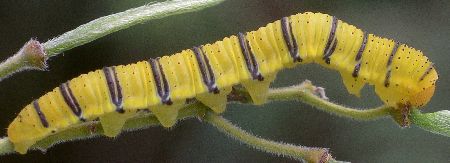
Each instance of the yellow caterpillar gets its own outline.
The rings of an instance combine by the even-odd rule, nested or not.
[[[314,63],[339,71],[346,87],[350,93],[358,95],[361,88],[367,83],[375,86],[376,93],[387,105],[395,107],[406,106],[421,106],[427,103],[433,95],[438,76],[431,62],[419,51],[394,41],[369,34],[332,16],[319,13],[305,13],[283,18],[251,32],[243,33],[225,38],[221,41],[188,49],[176,54],[124,66],[108,67],[84,74],[63,84],[26,106],[8,127],[8,136],[16,151],[23,154],[37,141],[76,124],[99,118],[107,136],[116,136],[120,131],[125,121],[139,109],[148,108],[156,116],[163,126],[170,127],[175,124],[178,110],[185,105],[186,99],[195,98],[218,113],[224,112],[226,105],[226,97],[233,85],[241,84],[248,90],[255,104],[263,104],[270,84],[275,78],[278,71],[301,64]]]

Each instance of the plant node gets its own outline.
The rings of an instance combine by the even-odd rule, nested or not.
[[[16,55],[20,55],[20,59],[21,58],[25,68],[30,69],[45,70],[47,67],[46,61],[48,58],[45,52],[44,53],[44,48],[40,42],[36,40],[32,39],[26,43],[19,51]]]
[[[4,79],[13,74],[14,73],[22,71],[31,69],[42,70],[46,70],[47,66],[46,61],[48,57],[45,52],[43,45],[38,41],[33,39],[32,39],[26,43],[25,44],[17,53],[6,60],[0,64],[0,80]]]

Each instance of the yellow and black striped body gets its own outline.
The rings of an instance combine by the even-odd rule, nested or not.
[[[242,84],[249,92],[255,104],[263,104],[266,100],[266,95],[270,84],[281,69],[293,67],[300,64],[315,63],[339,71],[349,92],[358,96],[361,88],[367,83],[375,86],[376,93],[388,106],[421,106],[427,103],[433,94],[437,75],[432,63],[419,51],[393,41],[368,34],[329,15],[317,13],[305,13],[283,18],[257,30],[225,38],[221,41],[192,48],[173,55],[123,66],[108,67],[82,75],[63,84],[26,106],[8,128],[8,135],[17,152],[26,153],[27,149],[37,141],[51,134],[65,129],[73,125],[99,118],[106,135],[113,136],[118,134],[127,118],[134,115],[138,109],[148,108],[156,116],[163,126],[168,127],[175,125],[178,110],[184,106],[186,99],[196,98],[219,114],[225,110],[227,96],[233,85]]]

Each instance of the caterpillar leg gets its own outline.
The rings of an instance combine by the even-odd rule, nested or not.
[[[360,78],[357,78],[355,77],[351,74],[347,72],[340,72],[341,76],[342,76],[343,82],[345,86],[349,92],[350,93],[358,97],[360,97],[360,90],[365,86],[365,82]]]
[[[19,153],[22,154],[26,154],[28,149],[34,144],[37,142],[35,141],[23,141],[25,142],[15,143],[14,146],[14,150]]]
[[[183,107],[185,103],[180,101],[181,102],[174,102],[173,104],[169,105],[160,105],[155,107],[151,107],[149,108],[152,113],[154,114],[161,124],[162,126],[167,128],[171,127],[176,123],[179,110]]]
[[[231,87],[227,87],[227,88],[222,89],[221,88],[220,93],[217,94],[205,93],[197,96],[196,99],[203,103],[205,105],[212,109],[213,111],[217,113],[221,113],[225,111],[227,102],[227,96],[231,91]]]
[[[135,115],[134,113],[130,112],[120,113],[116,112],[112,112],[104,115],[100,117],[100,121],[105,135],[109,137],[114,137],[118,135],[121,131],[123,126],[127,120],[128,119]]]
[[[242,82],[243,87],[246,88],[250,95],[254,104],[256,105],[260,105],[265,103],[267,100],[267,94],[271,83],[275,80],[276,74],[277,73],[273,73],[273,74],[265,76],[263,81],[254,80],[250,80]]]

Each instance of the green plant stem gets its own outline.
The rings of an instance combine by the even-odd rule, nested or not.
[[[16,152],[14,150],[14,145],[9,141],[8,137],[5,137],[0,139],[0,155],[3,155],[12,153]]]
[[[273,89],[269,90],[269,94],[268,96],[269,100],[275,101],[288,100],[298,100],[310,105],[320,110],[340,116],[357,120],[371,120],[375,119],[389,116],[392,108],[387,106],[383,106],[375,108],[369,109],[358,109],[347,107],[330,102],[321,98],[314,94],[310,91],[304,91],[311,89],[306,89],[303,87],[314,87],[311,83],[306,83],[296,86],[288,87],[277,89]]]
[[[303,159],[309,162],[327,162],[331,157],[331,156],[326,148],[314,148],[301,146],[297,146],[289,144],[284,143],[280,143],[268,140],[252,135],[236,126],[235,126],[230,122],[222,117],[211,112],[208,112],[204,118],[204,120],[217,128],[221,131],[238,140],[250,146],[268,153],[272,153],[276,155],[281,155],[293,158],[299,160]]]
[[[224,1],[225,0],[172,0],[170,1],[162,2],[146,5],[96,19],[65,33],[42,44],[34,40],[30,40],[37,44],[36,46],[28,46],[28,43],[23,46],[20,51],[0,64],[0,80],[1,80],[17,72],[29,69],[46,70],[46,62],[48,58],[55,56],[63,52],[90,42],[110,34],[150,20],[159,19],[173,15],[196,11],[215,5]],[[23,49],[29,49],[33,52],[40,52],[31,54],[26,53]]]
[[[58,37],[43,43],[48,56],[50,57],[58,54],[73,48],[87,43],[109,34],[149,20],[158,19],[177,14],[196,11],[222,2],[224,0],[171,0],[173,1],[160,2],[131,9],[118,13],[102,17],[80,26],[73,30],[67,32]]]
[[[45,62],[47,59],[47,57],[42,46],[38,41],[34,40],[31,40],[24,44],[24,45],[18,52],[6,60],[1,63],[0,64],[0,81],[16,72],[25,70],[30,69],[45,70],[47,66]]]
[[[423,129],[433,133],[445,136],[450,137],[450,111],[448,110],[442,110],[437,112],[431,113],[422,113],[418,110],[417,109],[411,111],[410,116],[412,123]]]

